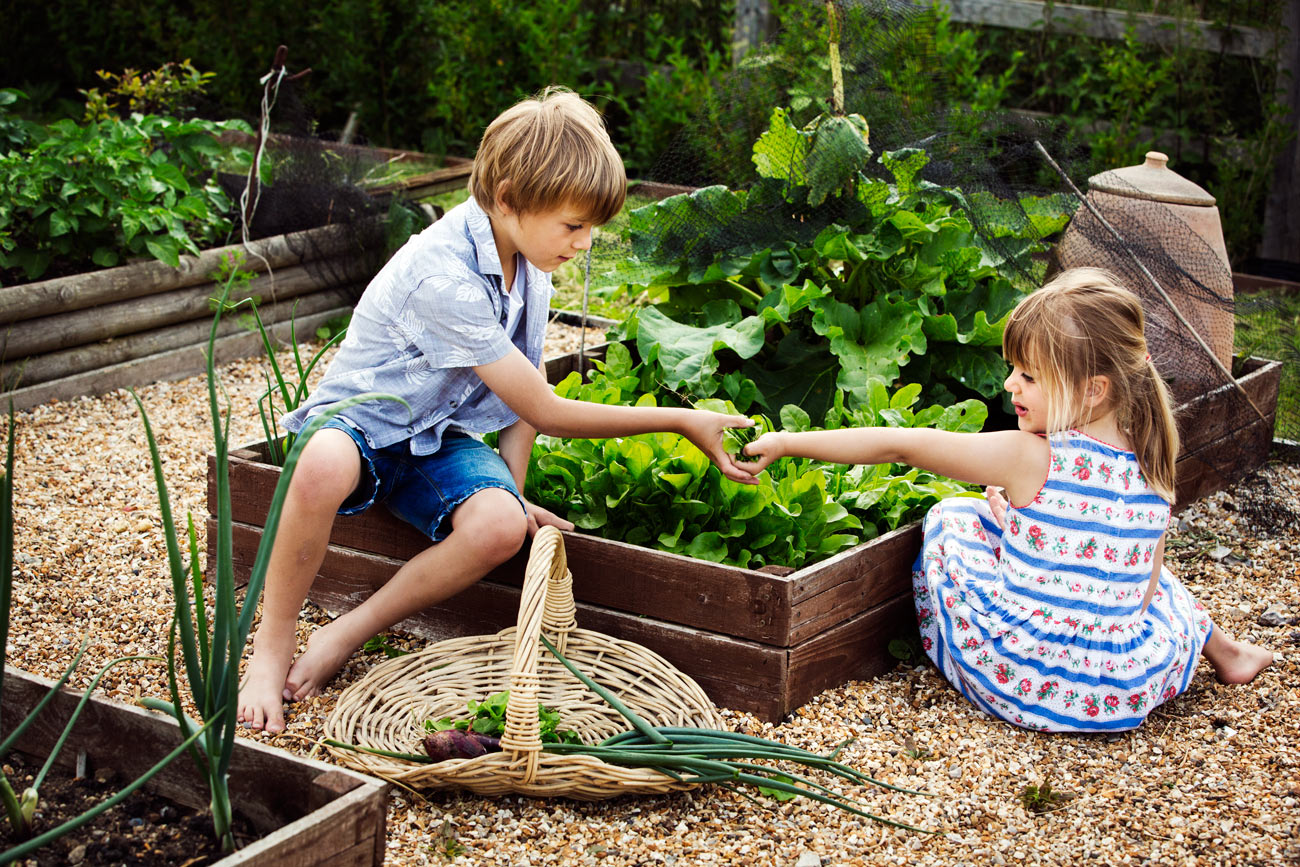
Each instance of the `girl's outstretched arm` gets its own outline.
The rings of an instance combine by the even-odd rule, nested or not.
[[[773,432],[765,434],[746,446],[744,452],[759,459],[747,465],[756,474],[778,458],[787,456],[806,457],[842,464],[900,463],[934,472],[957,480],[1005,488],[1012,503],[1020,505],[1031,501],[1046,478],[1049,456],[1047,439],[1017,430],[978,433],[960,433],[924,428],[899,428],[877,427],[801,432]]]

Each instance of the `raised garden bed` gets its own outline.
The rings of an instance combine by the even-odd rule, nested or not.
[[[349,224],[326,225],[238,244],[206,250],[198,256],[181,256],[177,269],[159,261],[147,261],[36,282],[0,287],[0,387],[12,393],[15,409],[23,410],[50,400],[105,393],[118,388],[181,378],[202,372],[211,315],[209,300],[221,291],[214,271],[231,254],[241,257],[242,268],[256,274],[239,297],[258,297],[260,314],[274,340],[288,340],[292,318],[299,335],[310,334],[325,322],[350,312],[365,286],[383,264],[384,230],[377,217]],[[460,158],[447,158],[445,167],[376,186],[367,192],[378,205],[395,195],[417,198],[465,184],[472,164]],[[261,337],[229,316],[222,327],[216,350],[218,363],[262,352]],[[366,158],[377,163],[420,155],[353,147]]]
[[[327,864],[366,867],[383,863],[386,846],[386,801],[389,784],[356,772],[238,738],[231,763],[230,792],[236,813],[253,825],[262,837],[216,863],[221,867],[308,867]],[[135,779],[182,741],[172,718],[102,698],[91,698],[76,726],[73,741],[60,753],[60,765],[74,769],[79,751],[85,753],[87,774],[105,768],[114,770],[121,780]],[[151,779],[146,788],[185,807],[206,811],[209,796],[188,756],[182,755]],[[64,689],[19,740],[16,751],[44,760],[80,696]],[[9,732],[49,689],[52,682],[9,667],[5,668],[2,729]]]
[[[890,640],[914,630],[909,571],[920,545],[920,526],[916,522],[792,573],[771,566],[760,571],[713,563],[576,533],[564,534],[580,621],[591,628],[650,647],[699,682],[714,701],[776,722],[824,689],[880,673],[895,664],[887,649]],[[1281,364],[1251,358],[1239,383],[1268,417],[1228,412],[1242,403],[1229,385],[1179,407],[1185,449],[1179,463],[1178,499],[1182,505],[1228,484],[1216,460],[1228,448],[1260,465],[1268,457]],[[354,608],[429,542],[416,531],[379,508],[365,515],[336,519],[330,548],[308,598],[334,614]],[[522,554],[458,595],[401,624],[401,628],[434,640],[494,632],[514,622],[525,560]],[[280,471],[264,461],[264,449],[256,446],[232,452],[230,466],[236,571],[247,575],[261,537],[261,526]],[[576,367],[576,358],[566,357],[547,363],[552,382]],[[209,505],[215,504],[215,487],[210,473]]]
[[[287,336],[296,303],[297,332],[309,334],[328,319],[347,312],[377,265],[368,262],[360,236],[346,226],[328,226],[251,242],[255,255],[237,244],[182,257],[180,269],[155,260],[0,289],[0,357],[5,358],[0,373],[19,410],[48,401],[193,375],[205,369],[204,351],[211,322],[209,299],[220,293],[213,273],[227,254],[242,254],[245,268],[258,272],[244,293],[261,298],[260,313],[278,339]],[[261,338],[231,318],[223,325],[217,349],[218,362],[261,352]]]

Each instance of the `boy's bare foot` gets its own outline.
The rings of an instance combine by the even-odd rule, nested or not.
[[[1227,637],[1221,630],[1216,629],[1204,648],[1204,654],[1214,667],[1218,682],[1226,684],[1241,684],[1250,682],[1265,668],[1274,662],[1273,653],[1259,646]]]
[[[239,693],[237,720],[248,727],[273,733],[284,730],[285,725],[281,695],[296,646],[296,640],[292,637],[287,641],[273,641],[261,636],[255,636],[253,653],[249,661]]]
[[[297,701],[319,695],[323,686],[339,672],[348,659],[362,644],[354,641],[347,635],[346,624],[335,621],[319,628],[309,636],[306,651],[292,663],[282,684],[284,700]]]

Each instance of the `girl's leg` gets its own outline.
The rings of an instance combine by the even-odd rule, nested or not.
[[[332,524],[338,508],[357,486],[361,470],[361,458],[349,434],[337,429],[323,428],[311,438],[304,449],[288,489],[267,572],[259,626],[253,636],[253,649],[239,694],[238,720],[253,728],[276,732],[285,728],[282,704],[286,691],[286,679],[297,648],[297,623],[301,608],[327,550]]]
[[[502,488],[486,488],[471,495],[451,513],[452,530],[445,539],[407,562],[365,602],[312,633],[306,650],[293,664],[284,683],[287,698],[298,700],[319,694],[322,687],[368,639],[428,607],[457,594],[515,555],[527,537],[527,518],[514,494]]]
[[[1224,684],[1248,683],[1262,670],[1273,662],[1273,653],[1256,645],[1234,639],[1216,625],[1204,647],[1202,653],[1215,669],[1217,679]]]

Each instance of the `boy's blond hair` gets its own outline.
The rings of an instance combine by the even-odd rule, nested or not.
[[[482,208],[495,212],[498,196],[505,205],[520,213],[533,213],[573,206],[585,220],[599,226],[607,222],[622,209],[626,193],[626,174],[621,158],[613,146],[598,111],[581,97],[564,87],[548,87],[532,98],[526,99],[506,110],[488,125],[478,148],[469,182],[472,195]]]
[[[1088,422],[1083,388],[1093,376],[1104,375],[1110,382],[1109,398],[1101,410],[1114,409],[1119,428],[1126,433],[1148,485],[1172,504],[1175,492],[1175,464],[1180,447],[1169,390],[1150,359],[1144,335],[1144,315],[1140,299],[1109,272],[1095,268],[1075,268],[1064,271],[1024,299],[1011,314],[1004,331],[1003,350],[1006,360],[1035,373],[1047,401],[1049,436]]]

